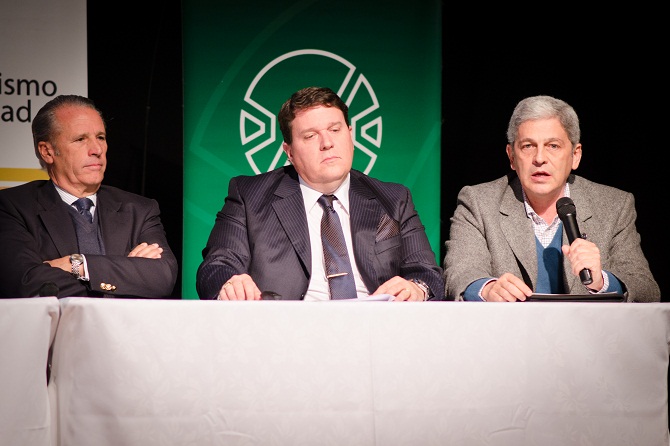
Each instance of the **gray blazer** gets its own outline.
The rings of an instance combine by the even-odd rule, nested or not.
[[[234,274],[248,273],[262,291],[275,291],[285,299],[296,300],[304,298],[311,276],[311,250],[306,212],[297,174],[293,166],[285,166],[260,175],[235,177],[231,180],[224,206],[217,215],[215,223],[203,252],[203,261],[197,271],[196,286],[200,299],[211,299],[217,296],[222,285]],[[431,288],[431,299],[444,299],[444,286],[442,269],[438,265],[408,188],[400,184],[379,181],[355,170],[351,170],[349,193],[352,237],[355,260],[364,282],[370,293],[393,276],[422,280]]]
[[[535,237],[531,221],[526,215],[523,202],[521,182],[513,171],[506,176],[490,182],[461,188],[457,200],[457,207],[451,220],[450,237],[445,243],[446,251],[444,266],[447,299],[463,300],[463,294],[468,285],[478,279],[489,277],[499,277],[504,273],[509,272],[523,279],[530,288],[534,289],[538,271]],[[627,302],[660,302],[660,289],[653,277],[640,245],[640,236],[636,229],[636,213],[633,194],[612,187],[596,183],[575,175],[569,175],[570,195],[575,204],[579,230],[599,247],[603,269],[615,275],[623,285]],[[571,273],[569,262],[564,261],[565,288],[571,294],[587,294],[587,290],[578,277]],[[563,231],[563,244],[568,244],[567,236]]]

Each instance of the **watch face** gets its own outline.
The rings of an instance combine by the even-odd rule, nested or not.
[[[73,262],[83,262],[83,258],[81,254],[72,254],[70,257],[70,261]]]

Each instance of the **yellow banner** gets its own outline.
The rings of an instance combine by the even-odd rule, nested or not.
[[[0,168],[0,189],[10,187],[34,180],[47,179],[49,178],[47,172],[41,169],[23,168]]]

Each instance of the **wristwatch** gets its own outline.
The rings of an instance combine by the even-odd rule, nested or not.
[[[81,277],[80,270],[80,266],[83,264],[84,260],[83,256],[80,254],[73,254],[71,255],[70,256],[70,260],[72,268],[72,274],[78,279],[82,278]]]
[[[423,281],[418,279],[410,279],[410,282],[412,282],[416,284],[424,293],[424,300],[428,300],[430,296],[430,289],[428,285]]]

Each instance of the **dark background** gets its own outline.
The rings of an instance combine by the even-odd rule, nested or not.
[[[449,219],[455,208],[457,194],[462,186],[492,180],[510,171],[505,151],[507,122],[517,102],[528,95],[547,94],[563,99],[575,108],[581,120],[583,155],[577,174],[635,193],[638,214],[637,227],[642,239],[642,246],[665,300],[669,282],[664,274],[666,242],[662,242],[662,208],[668,189],[665,139],[668,119],[666,77],[660,63],[666,52],[657,26],[653,26],[653,11],[641,19],[628,9],[605,20],[600,17],[589,19],[576,10],[575,17],[544,16],[503,21],[501,16],[486,22],[480,17],[465,14],[443,3],[442,180],[442,240],[448,236]],[[181,35],[181,6],[178,0],[135,2],[120,0],[112,3],[88,2],[88,93],[107,118],[110,151],[105,182],[158,200],[170,245],[179,260],[182,256],[183,121]],[[340,30],[327,29],[327,17],[323,29],[335,38]],[[181,277],[172,296],[181,297]]]

